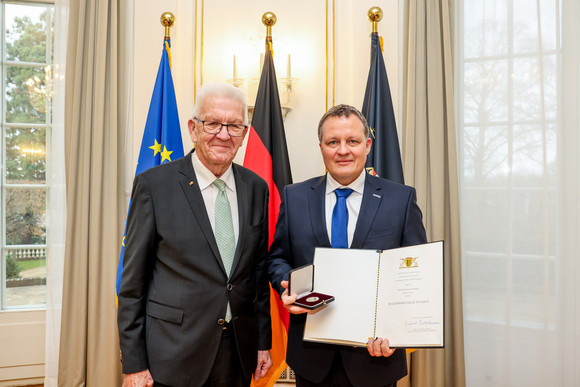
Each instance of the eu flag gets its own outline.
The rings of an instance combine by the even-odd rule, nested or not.
[[[368,172],[399,183],[404,184],[403,172],[394,112],[390,90],[378,33],[372,33],[371,62],[362,109],[362,113],[367,119],[371,132],[372,146],[366,162],[366,168]]]
[[[183,157],[184,153],[179,120],[175,93],[170,64],[171,57],[170,50],[170,38],[164,40],[161,60],[151,100],[144,131],[135,175],[155,166]],[[119,293],[123,269],[125,241],[124,235],[120,256],[116,281],[116,292]]]

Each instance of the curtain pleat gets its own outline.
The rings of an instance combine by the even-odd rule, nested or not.
[[[124,2],[116,0],[78,0],[70,3],[65,105],[65,152],[67,199],[67,221],[63,289],[63,301],[59,364],[58,386],[117,386],[121,384],[120,360],[116,325],[115,278],[124,217],[123,178],[124,165],[123,146],[124,142],[123,113],[124,101],[120,71],[123,67],[123,38]]]
[[[458,181],[454,111],[453,74],[453,0],[413,0],[405,3],[405,33],[406,47],[404,71],[405,81],[404,91],[405,97],[403,135],[403,158],[405,181],[417,189],[418,201],[423,213],[429,241],[444,240],[445,256],[445,349],[418,350],[410,355],[410,375],[400,382],[400,386],[449,386],[458,387],[465,386],[465,370],[463,344],[463,322],[458,187]]]

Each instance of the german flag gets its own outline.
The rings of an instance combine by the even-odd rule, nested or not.
[[[272,241],[278,216],[281,199],[280,195],[285,185],[291,184],[292,180],[282,115],[273,59],[271,36],[266,41],[266,53],[257,94],[252,120],[248,136],[248,141],[243,165],[254,171],[268,183],[269,189],[269,246]],[[257,382],[252,379],[252,386],[273,386],[287,366],[285,360],[289,316],[283,306],[277,293],[271,287],[272,348],[271,352],[273,366],[266,378],[262,378]]]

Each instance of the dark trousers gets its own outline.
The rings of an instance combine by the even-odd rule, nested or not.
[[[336,351],[335,355],[330,371],[323,381],[319,383],[312,382],[296,374],[296,386],[299,387],[355,387],[349,380],[345,371],[340,353]],[[396,382],[392,384],[385,384],[385,387],[396,387]],[[355,386],[358,387],[364,387],[362,386]]]
[[[236,345],[233,328],[227,325],[223,332],[218,352],[208,379],[203,385],[203,387],[249,387],[252,381],[244,377]],[[154,387],[171,387],[155,382]]]
[[[236,345],[233,327],[228,324],[223,331],[221,340],[217,355],[208,379],[203,386],[206,387],[246,387],[250,386],[251,380],[244,377]]]

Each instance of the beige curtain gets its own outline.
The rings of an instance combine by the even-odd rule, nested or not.
[[[453,0],[411,0],[405,3],[406,29],[405,76],[404,134],[403,163],[406,183],[416,187],[420,206],[422,210],[429,241],[444,240],[445,252],[445,349],[418,350],[410,355],[410,374],[399,385],[439,387],[444,386],[460,387],[465,385],[460,240],[456,138],[454,120],[453,73]]]
[[[122,231],[119,226],[124,224],[123,172],[124,168],[123,151],[124,131],[122,125],[124,98],[122,94],[122,70],[124,46],[122,32],[125,9],[124,0],[79,0],[70,2],[65,103],[65,153],[67,196],[67,225],[63,287],[63,299],[58,386],[121,386],[120,361],[116,323],[115,278]]]

